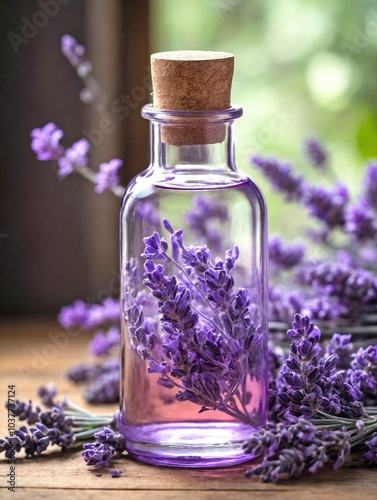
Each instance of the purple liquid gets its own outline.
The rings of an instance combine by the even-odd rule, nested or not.
[[[261,234],[265,217],[263,201],[259,191],[251,180],[232,173],[210,179],[210,172],[201,175],[197,172],[188,171],[182,188],[182,172],[177,178],[170,174],[151,186],[146,178],[133,185],[133,197],[127,208],[127,216],[123,220],[128,232],[133,235],[123,256],[123,262],[142,253],[144,249],[143,238],[157,231],[162,232],[160,224],[162,217],[167,217],[176,229],[181,228],[185,231],[185,244],[207,244],[206,237],[196,233],[189,227],[186,214],[193,208],[195,196],[205,196],[210,202],[222,202],[229,212],[227,221],[213,220],[213,229],[220,232],[223,248],[218,252],[211,249],[212,257],[223,255],[225,250],[236,244],[240,247],[239,272],[234,275],[236,283],[235,289],[241,286],[250,288],[259,313],[256,323],[260,324],[264,333],[258,359],[259,378],[247,379],[247,390],[253,394],[246,411],[250,418],[248,425],[219,410],[199,413],[200,407],[189,401],[182,402],[174,399],[176,391],[157,385],[157,375],[147,373],[148,362],[142,360],[129,345],[127,326],[122,320],[122,359],[124,366],[122,373],[121,413],[119,428],[126,438],[128,451],[135,459],[158,465],[185,467],[209,467],[228,466],[248,461],[253,457],[244,454],[241,445],[251,432],[265,424],[267,409],[267,390],[265,358],[267,322],[264,290],[261,286],[263,242]],[[175,270],[167,265],[167,275],[175,274]],[[139,262],[142,270],[143,258]]]

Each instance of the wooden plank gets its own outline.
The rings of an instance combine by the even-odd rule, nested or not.
[[[147,498],[186,499],[188,494],[200,499],[262,498],[292,499],[295,494],[300,500],[313,499],[343,500],[356,498],[369,500],[377,497],[377,470],[364,468],[361,456],[352,457],[337,473],[326,467],[314,476],[309,474],[295,481],[282,481],[276,485],[260,483],[257,477],[250,479],[243,477],[250,464],[246,464],[220,469],[185,469],[158,467],[137,462],[127,457],[118,458],[113,466],[124,471],[120,478],[112,478],[106,470],[101,477],[95,477],[95,471],[88,470],[79,452],[54,452],[31,459],[18,457],[16,464],[16,484],[18,497],[59,498],[67,495],[71,498],[101,498],[105,491],[116,497],[142,499]],[[84,403],[79,389],[64,378],[64,371],[69,364],[90,359],[87,349],[88,334],[82,334],[70,340],[65,348],[42,369],[31,371],[31,377],[24,379],[19,370],[32,370],[34,351],[43,353],[43,349],[51,340],[50,333],[61,331],[54,321],[3,322],[0,343],[0,401],[5,399],[8,383],[16,383],[19,398],[25,399],[34,396],[37,385],[54,380],[62,393],[76,402],[93,410],[93,407]],[[12,498],[6,489],[6,475],[9,471],[9,463],[2,458],[0,462],[0,498]],[[1,405],[0,410],[1,435],[6,431],[6,411]],[[117,405],[94,407],[97,414],[116,410]]]
[[[163,490],[161,491],[142,490],[138,491],[135,490],[131,491],[100,489],[87,491],[67,489],[51,490],[46,489],[38,491],[38,499],[45,499],[50,500],[52,497],[57,500],[69,498],[71,500],[103,500],[104,497],[109,496],[116,499],[120,498],[130,500],[187,500],[187,492],[182,490],[178,491]],[[233,496],[227,491],[212,491],[194,490],[190,492],[192,498],[200,500],[268,500],[274,499],[279,500],[292,500],[293,496],[292,492],[283,492],[276,488],[275,490],[271,489],[268,493],[262,492],[238,491]],[[304,493],[302,497],[300,492],[299,500],[329,500],[336,499],[338,496],[329,496],[320,492],[310,492]],[[35,490],[31,489],[17,489],[17,498],[23,500],[30,500],[35,494]],[[358,500],[375,500],[375,496],[371,493],[362,493],[357,496]],[[2,498],[7,499],[14,499],[13,493],[4,492]],[[354,500],[355,497],[351,494],[341,497],[345,500]]]
[[[94,475],[96,471],[88,469],[78,452],[63,453],[57,452],[31,459],[18,459],[16,477],[18,488],[58,489],[68,487],[75,489],[88,489],[95,488],[134,490],[166,490],[168,485],[169,490],[175,491],[184,490],[188,491],[199,490],[230,491],[268,491],[272,490],[291,491],[293,487],[296,492],[303,492],[307,491],[327,493],[339,492],[342,496],[345,492],[357,495],[361,491],[377,493],[376,476],[376,471],[359,466],[355,467],[351,464],[334,473],[331,469],[323,469],[315,477],[309,474],[296,481],[283,481],[277,485],[261,483],[258,478],[245,478],[244,473],[250,465],[245,464],[221,469],[184,469],[154,466],[140,463],[126,457],[119,458],[114,461],[114,467],[123,471],[122,477],[116,479],[111,477],[108,471],[100,471],[103,475],[99,478]],[[9,467],[6,461],[1,461],[0,476],[4,477]],[[0,487],[6,486],[4,482]]]

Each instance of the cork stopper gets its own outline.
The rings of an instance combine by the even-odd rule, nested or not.
[[[165,110],[188,111],[209,111],[227,109],[231,104],[231,86],[234,64],[234,54],[223,52],[195,51],[173,51],[153,54],[151,58],[152,83],[153,87],[153,104],[155,108]],[[202,144],[210,144],[223,141],[225,137],[225,126],[220,124],[201,126],[200,122],[205,122],[206,118],[177,118],[171,125],[162,125],[162,142],[175,145]]]

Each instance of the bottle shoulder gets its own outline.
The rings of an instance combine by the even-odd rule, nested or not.
[[[178,173],[166,172],[161,175],[156,175],[146,170],[133,179],[129,185],[122,203],[122,213],[133,213],[138,211],[138,205],[143,212],[145,206],[160,204],[167,206],[171,201],[176,208],[180,198],[182,202],[181,207],[189,207],[195,196],[208,197],[212,200],[217,200],[223,203],[245,203],[253,208],[254,212],[265,221],[267,217],[267,208],[263,194],[259,187],[247,173],[241,171],[219,172],[212,171],[203,173],[196,172]]]
[[[246,189],[248,188],[255,191],[260,191],[260,189],[253,179],[246,173],[240,170],[235,170],[195,168],[191,166],[188,168],[163,170],[159,171],[149,168],[139,174],[130,183],[125,194],[132,193],[146,196],[156,188],[165,189],[171,189],[175,191],[208,190],[227,189],[236,188],[242,185]]]

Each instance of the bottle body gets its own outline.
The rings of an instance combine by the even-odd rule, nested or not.
[[[207,467],[231,465],[251,459],[242,452],[241,444],[252,431],[264,425],[267,411],[267,236],[265,203],[259,189],[247,175],[213,161],[207,145],[178,147],[179,158],[173,164],[159,161],[132,182],[125,196],[121,214],[122,340],[121,406],[119,428],[126,438],[128,452],[137,459],[154,464],[187,467]],[[158,246],[161,238],[167,242]]]

